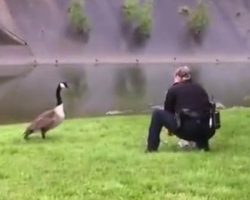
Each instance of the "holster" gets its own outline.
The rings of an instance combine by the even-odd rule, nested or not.
[[[209,115],[206,113],[201,113],[184,108],[180,112],[176,113],[175,112],[175,117],[177,124],[177,129],[180,129],[182,125],[185,120],[201,120]]]
[[[220,113],[217,109],[216,111],[216,104],[214,102],[210,102],[210,120],[209,122],[210,128],[219,129],[221,127],[220,118]]]
[[[210,128],[214,129],[218,129],[221,127],[220,118],[220,112],[217,110],[216,109],[215,103],[211,102],[210,103],[210,110],[207,112],[202,112],[202,113],[190,110],[185,108],[180,111],[181,112],[175,113],[175,117],[177,125],[177,130],[179,130],[182,126],[185,120],[196,120],[201,122],[202,123],[207,121],[207,123],[209,118],[209,124]]]

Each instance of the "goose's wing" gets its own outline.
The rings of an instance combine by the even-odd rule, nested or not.
[[[28,129],[32,130],[36,129],[37,130],[45,127],[50,128],[53,124],[55,121],[55,116],[56,114],[54,110],[50,110],[46,111],[42,113],[33,120],[28,128]]]

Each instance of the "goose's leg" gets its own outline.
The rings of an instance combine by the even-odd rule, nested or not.
[[[24,139],[26,140],[30,139],[27,137],[33,133],[33,130],[26,130],[24,133]]]
[[[47,129],[42,128],[41,131],[42,138],[45,139],[46,137],[46,135]]]

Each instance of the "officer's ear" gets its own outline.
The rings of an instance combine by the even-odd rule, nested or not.
[[[174,83],[178,83],[182,81],[182,78],[180,76],[176,75],[175,75],[174,79]]]

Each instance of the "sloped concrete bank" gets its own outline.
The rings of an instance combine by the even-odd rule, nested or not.
[[[154,1],[153,8],[153,28],[150,37],[143,46],[132,45],[127,36],[122,28],[122,24],[123,18],[121,12],[121,8],[123,0],[86,0],[85,11],[89,19],[91,25],[91,29],[89,37],[87,41],[70,31],[69,22],[67,16],[69,0],[44,0],[40,1],[28,0],[0,0],[0,24],[23,40],[27,42],[30,53],[20,52],[21,56],[17,53],[13,53],[13,57],[29,57],[31,62],[35,59],[39,62],[46,60],[53,61],[56,59],[60,60],[75,59],[83,61],[90,58],[121,57],[133,57],[133,56],[157,58],[158,56],[175,58],[184,57],[191,57],[191,58],[208,56],[213,61],[218,57],[241,57],[245,59],[250,56],[250,8],[248,0],[239,0],[235,1],[231,0],[215,0],[207,1],[209,10],[210,20],[210,24],[204,37],[202,43],[198,44],[194,42],[188,33],[184,17],[178,13],[178,7],[185,5],[194,6],[196,0],[160,0]],[[6,51],[2,48],[0,51],[1,54]],[[0,62],[5,59],[2,56]]]

